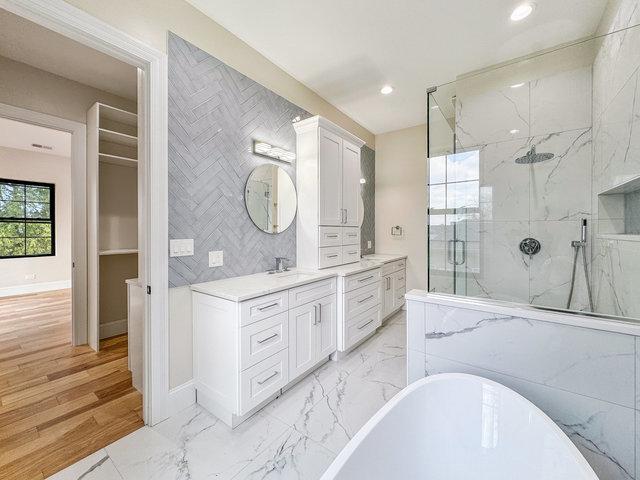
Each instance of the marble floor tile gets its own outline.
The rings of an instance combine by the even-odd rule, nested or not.
[[[48,478],[52,480],[114,480],[123,478],[117,470],[112,460],[104,449],[100,450],[88,456],[76,463]]]
[[[233,479],[235,480],[278,479],[302,480],[319,478],[329,466],[336,455],[321,445],[302,435],[291,427],[237,475]]]

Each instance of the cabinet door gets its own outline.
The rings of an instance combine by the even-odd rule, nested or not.
[[[307,304],[290,310],[289,315],[289,375],[291,381],[312,367],[316,362],[316,340],[318,307],[316,303]]]
[[[359,209],[360,183],[361,174],[360,161],[361,154],[359,148],[345,141],[344,140],[342,150],[343,154],[342,159],[342,207],[345,211],[345,221],[344,225],[360,227]]]
[[[316,361],[328,356],[335,352],[337,347],[336,333],[337,323],[337,307],[336,294],[323,298],[317,302],[319,311],[318,318],[319,322],[316,326],[317,330],[316,345],[317,350]]]
[[[405,302],[404,298],[406,281],[405,276],[405,272],[403,269],[392,274],[393,296],[393,311],[397,310],[403,306]]]
[[[343,140],[338,136],[321,128],[319,130],[319,187],[318,191],[319,224],[329,226],[333,225],[338,226],[343,224],[342,199],[342,158]]]
[[[383,291],[383,318],[389,315],[394,309],[394,294],[393,275],[388,275],[382,278],[383,284],[382,283]]]

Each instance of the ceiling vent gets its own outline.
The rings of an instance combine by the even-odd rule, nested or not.
[[[53,147],[48,145],[44,145],[40,144],[32,143],[31,146],[36,148],[48,150],[53,150]]]

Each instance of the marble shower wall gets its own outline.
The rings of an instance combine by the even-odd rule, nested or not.
[[[568,295],[573,257],[571,241],[579,239],[581,218],[591,218],[591,169],[592,147],[591,112],[591,66],[572,69],[541,78],[502,87],[474,88],[466,91],[462,81],[456,91],[456,135],[459,151],[479,150],[479,214],[468,218],[464,226],[467,241],[478,245],[469,249],[466,295],[558,307],[564,306]],[[554,159],[530,165],[516,164],[515,160],[525,155],[533,146],[538,153],[554,153]],[[543,244],[540,253],[530,258],[519,251],[520,240],[532,236]],[[578,277],[577,292],[572,308],[583,309],[588,306],[584,278]]]
[[[605,33],[623,30],[606,36],[602,39],[593,67],[593,126],[594,130],[593,187],[593,209],[597,224],[597,231],[594,238],[593,275],[597,312],[640,318],[640,297],[637,286],[640,281],[640,242],[635,238],[624,234],[640,234],[640,197],[638,193],[623,195],[598,195],[598,193],[640,174],[640,26],[640,0],[620,0],[618,9]]]
[[[553,419],[573,441],[601,479],[624,480],[640,478],[635,458],[640,451],[640,442],[636,443],[636,432],[640,433],[640,404],[636,392],[640,392],[640,378],[636,378],[636,367],[640,366],[639,341],[635,336],[542,321],[525,316],[512,316],[437,304],[408,301],[408,368],[409,382],[438,373],[469,373],[492,379],[516,391],[534,403]]]

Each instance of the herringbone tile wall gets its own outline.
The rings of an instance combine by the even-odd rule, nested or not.
[[[295,266],[296,246],[295,222],[284,232],[277,235],[265,234],[253,224],[246,211],[243,194],[246,181],[254,167],[269,161],[251,153],[253,139],[262,140],[294,152],[296,136],[291,123],[295,117],[308,118],[310,114],[174,34],[170,33],[168,45],[169,75],[169,239],[193,238],[195,251],[192,257],[169,258],[169,283],[173,287],[266,271],[273,267],[275,256],[287,256]],[[223,250],[224,267],[208,268],[208,251]],[[295,165],[278,164],[284,167],[295,182]],[[373,201],[365,200],[365,212],[370,206],[373,219]],[[363,157],[371,158],[374,152],[369,150]]]
[[[375,253],[375,151],[365,145],[362,149],[361,154],[361,176],[366,180],[365,184],[361,185],[361,194],[363,199],[364,211],[364,218],[361,230],[361,254],[370,254]],[[371,241],[371,248],[367,248],[367,241]]]

